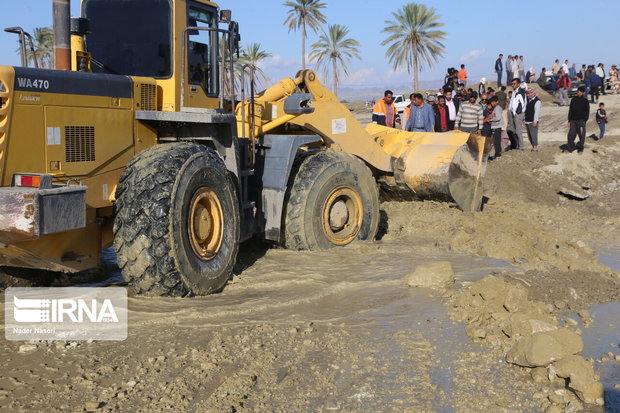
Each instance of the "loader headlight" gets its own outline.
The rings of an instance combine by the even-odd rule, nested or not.
[[[0,93],[6,93],[7,91],[7,89],[3,81],[1,79],[0,82]]]

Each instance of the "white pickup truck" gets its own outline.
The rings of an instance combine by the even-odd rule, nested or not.
[[[398,113],[403,113],[405,108],[410,104],[410,100],[409,99],[405,99],[404,95],[394,95],[394,100],[393,102]]]

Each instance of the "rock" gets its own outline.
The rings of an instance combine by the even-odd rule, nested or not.
[[[448,288],[454,284],[454,273],[451,264],[446,261],[441,261],[432,263],[421,265],[416,268],[414,272],[408,275],[404,279],[406,285],[412,287]]]
[[[510,312],[515,312],[527,307],[528,301],[529,303],[527,290],[523,287],[519,286],[512,286],[508,291],[504,300],[503,305],[506,310]]]
[[[537,333],[557,330],[558,327],[555,325],[554,320],[549,317],[540,317],[545,319],[544,320],[533,318],[530,314],[516,313],[511,318],[511,322],[512,332],[511,336],[516,335],[527,337]]]
[[[596,404],[598,399],[603,398],[603,386],[596,378],[592,364],[579,355],[569,355],[555,363],[556,373],[558,377],[569,378],[569,386],[582,401],[591,404]]]
[[[547,369],[543,367],[537,367],[532,369],[530,373],[532,378],[536,383],[537,383],[549,382]]]
[[[594,372],[592,364],[579,355],[569,355],[554,363],[555,369],[555,373],[558,377],[567,378],[578,375],[594,378]]]
[[[201,369],[206,370],[212,370],[217,368],[217,366],[215,363],[209,362],[204,362],[200,364]]]
[[[583,348],[583,342],[581,337],[574,332],[566,328],[553,331],[542,332],[536,333],[529,337],[525,337],[519,340],[506,355],[506,360],[510,363],[528,367],[543,367],[566,356],[581,352]]]
[[[126,386],[131,387],[132,387],[136,386],[137,382],[135,380],[131,380],[126,383]]]
[[[485,338],[487,334],[485,329],[478,327],[474,325],[468,325],[466,328],[466,332],[469,337],[474,338]]]
[[[578,312],[578,315],[581,317],[583,324],[584,327],[588,327],[592,324],[593,320],[588,310],[584,309],[583,309]]]
[[[568,395],[566,390],[564,389],[557,389],[549,393],[548,398],[552,403],[559,404],[564,404],[568,402]]]
[[[573,327],[578,325],[578,323],[575,319],[571,318],[567,318],[566,321],[565,320],[567,326],[573,326]]]
[[[603,385],[599,381],[578,376],[574,380],[570,379],[569,387],[574,390],[578,397],[585,403],[603,405],[604,403],[604,390]]]
[[[85,403],[84,409],[88,412],[91,412],[97,410],[101,405],[101,403],[97,401],[95,402],[89,402]]]
[[[563,413],[562,408],[556,405],[551,405],[553,406],[549,406],[545,412],[546,413]]]
[[[510,287],[510,285],[500,278],[490,275],[480,280],[473,284],[470,288],[470,294],[478,294],[486,301],[490,301],[503,296],[507,292]]]
[[[37,349],[39,347],[35,344],[21,344],[18,349],[18,353],[22,354],[29,353]]]
[[[565,301],[561,300],[556,300],[554,304],[557,309],[562,310],[566,308],[567,304]]]
[[[583,405],[579,402],[574,400],[569,402],[564,411],[564,413],[576,413],[583,410]]]
[[[583,192],[577,190],[571,189],[565,187],[561,187],[559,191],[559,193],[569,199],[574,200],[582,201],[588,199],[589,195]]]

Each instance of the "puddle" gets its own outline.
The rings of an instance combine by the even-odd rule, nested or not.
[[[608,303],[596,305],[589,307],[588,310],[593,318],[593,322],[591,326],[587,328],[580,325],[584,345],[583,356],[586,358],[591,358],[595,359],[595,370],[600,374],[602,383],[605,389],[606,413],[616,412],[620,412],[620,390],[613,387],[620,383],[620,362],[613,360],[606,362],[599,362],[602,357],[610,358],[607,353],[611,352],[614,356],[620,354],[620,301]],[[579,318],[576,314],[572,314],[571,317],[579,321]]]
[[[600,264],[606,265],[615,270],[620,271],[620,249],[602,249],[598,256]]]

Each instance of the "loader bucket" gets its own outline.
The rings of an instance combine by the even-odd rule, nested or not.
[[[485,144],[485,138],[478,135],[461,132],[434,133],[426,132],[408,132],[374,124],[369,124],[366,129],[384,151],[395,158],[394,175],[397,183],[406,185],[417,197],[454,200],[463,211],[477,211],[481,209],[482,193],[482,181],[486,166],[486,160],[490,147]]]

